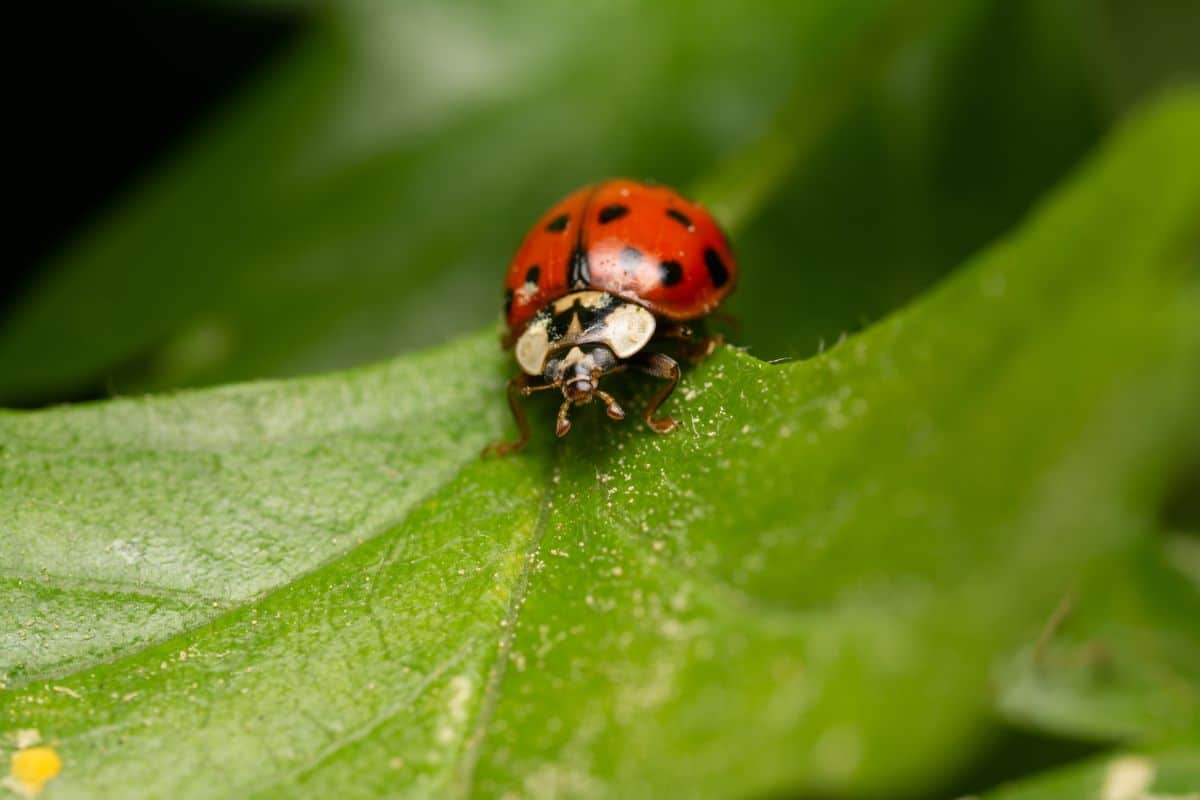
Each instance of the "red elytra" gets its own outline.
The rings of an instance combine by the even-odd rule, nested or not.
[[[592,288],[638,303],[662,318],[679,321],[696,319],[712,311],[733,291],[737,278],[737,263],[719,226],[705,209],[668,187],[650,185],[626,179],[615,179],[574,191],[552,207],[529,232],[510,263],[505,283],[509,341],[515,341],[534,314],[548,303],[574,290]]]
[[[704,335],[695,322],[713,310],[735,289],[738,268],[726,238],[709,212],[671,189],[624,179],[613,179],[572,192],[544,214],[522,242],[509,266],[505,284],[507,333],[504,346],[511,347],[522,370],[508,385],[508,399],[521,433],[516,441],[496,444],[486,449],[501,454],[519,449],[529,439],[529,429],[518,399],[534,392],[559,388],[565,396],[557,416],[556,433],[561,437],[571,429],[570,409],[600,399],[611,419],[623,419],[625,410],[598,384],[603,376],[632,369],[667,380],[644,410],[645,423],[657,433],[668,433],[678,425],[671,417],[654,417],[681,378],[679,364],[668,355],[644,349],[653,341],[675,347],[684,357],[697,360],[710,354],[720,338]]]

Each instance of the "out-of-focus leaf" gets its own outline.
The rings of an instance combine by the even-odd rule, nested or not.
[[[649,3],[352,3],[338,5],[294,54],[196,141],[189,151],[57,263],[50,276],[0,331],[0,400],[13,401],[98,385],[113,373],[116,391],[306,372],[362,362],[429,345],[498,317],[504,264],[531,219],[572,186],[618,172],[685,185],[719,156],[751,142],[802,74],[829,97],[855,93],[863,76],[837,77],[846,62],[882,64],[890,52],[877,47],[878,32],[909,25],[910,10],[931,4],[906,0],[771,4],[753,15],[715,0]]]
[[[743,319],[738,339],[762,357],[807,356],[911,300],[982,246],[995,240],[1030,212],[1037,198],[1069,172],[1101,137],[1112,121],[1089,59],[1091,10],[1088,3],[1043,3],[1037,0],[959,5],[902,51],[898,60],[811,155],[798,180],[788,183],[736,241],[747,273],[729,307]]]
[[[1124,754],[1108,757],[1022,781],[984,794],[982,800],[1200,800],[1200,745],[1191,749],[1183,749],[1150,754]]]
[[[54,618],[29,621],[19,602],[0,604],[8,687],[0,696],[0,719],[7,730],[36,728],[68,765],[46,797],[143,796],[724,796],[796,789],[901,793],[965,759],[990,713],[990,668],[1041,617],[1073,573],[1124,554],[1148,528],[1200,422],[1200,291],[1179,260],[1200,215],[1200,96],[1184,96],[1150,112],[1027,226],[910,309],[808,363],[772,367],[725,349],[689,376],[670,408],[684,425],[666,438],[581,417],[564,447],[550,446],[547,416],[537,415],[539,438],[519,458],[477,461],[477,446],[502,432],[501,358],[488,333],[410,360],[327,377],[0,417],[3,562],[6,597],[53,601]],[[106,611],[143,631],[90,641],[82,635]]]
[[[1040,637],[1015,656],[1002,671],[1001,709],[1017,722],[1068,735],[1091,738],[1168,738],[1190,732],[1200,738],[1200,572],[1190,574],[1169,565],[1168,548],[1187,549],[1191,540],[1182,538],[1141,542],[1124,557],[1087,576],[1078,586],[1065,587],[1062,602]]]
[[[1196,46],[1196,33],[1200,28],[1200,4],[1170,0],[1103,0],[1092,4],[1096,10],[1095,24],[1097,36],[1095,56],[1096,69],[1102,75],[1112,103],[1116,106],[1131,106],[1165,83],[1175,84],[1200,80],[1200,50]]]

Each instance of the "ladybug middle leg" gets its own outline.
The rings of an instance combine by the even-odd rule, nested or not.
[[[680,424],[674,419],[668,416],[655,419],[654,415],[670,395],[679,381],[681,373],[679,365],[674,359],[660,353],[647,353],[638,355],[630,364],[643,372],[669,381],[651,398],[644,412],[644,420],[651,429],[660,434],[669,433]]]
[[[522,372],[510,380],[507,386],[507,395],[511,411],[518,427],[519,433],[517,440],[509,441],[495,442],[485,447],[481,455],[486,456],[492,453],[501,457],[510,453],[518,451],[525,446],[530,437],[529,425],[523,409],[520,403],[520,399],[538,391],[556,388],[554,384],[533,385],[529,383],[529,376]]]
[[[697,363],[707,358],[720,345],[724,343],[724,337],[719,333],[709,334],[686,323],[678,322],[672,322],[660,327],[656,334],[657,338],[672,340],[680,343],[680,354],[683,358],[692,363]]]

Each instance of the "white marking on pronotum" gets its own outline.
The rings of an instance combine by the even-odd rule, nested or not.
[[[605,319],[603,340],[619,358],[627,358],[642,350],[653,336],[656,328],[656,321],[652,313],[640,306],[632,304],[625,304],[616,309]]]
[[[564,366],[571,366],[579,361],[582,353],[575,355],[574,345],[604,344],[619,358],[628,358],[643,349],[653,337],[656,330],[656,319],[650,311],[636,304],[624,303],[583,331],[578,315],[573,316],[566,332],[552,343],[549,337],[549,316],[540,316],[533,321],[515,344],[515,356],[523,371],[531,375],[541,375],[550,351],[566,347],[573,347],[564,361]],[[553,309],[560,314],[571,308],[578,301],[586,308],[601,310],[613,304],[613,296],[600,292],[584,292],[571,295],[556,302]]]
[[[578,347],[572,347],[562,361],[563,368],[568,369],[585,360],[585,353]]]
[[[611,304],[613,299],[611,295],[603,292],[585,292],[580,297],[580,301],[585,308],[596,310],[604,308]]]
[[[519,339],[515,347],[515,356],[522,370],[531,375],[540,375],[549,349],[548,318],[542,317],[532,322]]]

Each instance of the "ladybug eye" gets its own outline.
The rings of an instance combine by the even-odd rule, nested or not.
[[[606,206],[599,211],[598,220],[601,224],[605,224],[625,216],[629,211],[629,207],[619,204]]]
[[[537,265],[532,265],[527,271],[525,277],[525,282],[537,285],[540,277],[540,267]]]

